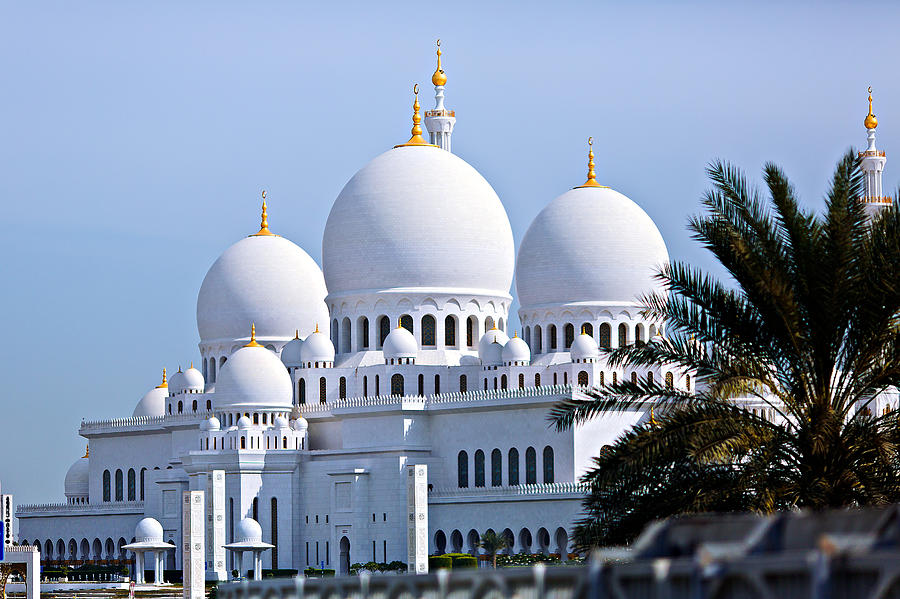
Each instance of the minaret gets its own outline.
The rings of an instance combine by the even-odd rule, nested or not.
[[[449,152],[451,151],[451,136],[456,120],[454,111],[444,107],[444,89],[447,79],[441,65],[441,57],[440,40],[437,39],[437,67],[432,77],[432,82],[435,87],[435,109],[426,111],[425,125],[430,135],[430,142]]]
[[[876,149],[876,139],[875,132],[878,122],[872,110],[872,88],[868,87],[868,93],[869,110],[864,122],[867,133],[867,147],[865,151],[859,153],[860,163],[860,168],[864,175],[864,194],[861,200],[864,204],[868,216],[874,216],[881,209],[890,205],[892,200],[884,194],[882,184],[882,175],[886,159],[885,151]]]

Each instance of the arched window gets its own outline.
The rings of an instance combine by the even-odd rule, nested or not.
[[[541,378],[539,373],[534,374],[534,381],[535,387],[540,387],[541,385]]]
[[[535,326],[534,354],[538,354],[542,352],[542,328],[539,326]]]
[[[656,327],[654,324],[650,324],[648,330],[648,342],[653,339],[656,335]]]
[[[633,384],[637,384],[638,382],[638,377],[637,373],[633,371],[631,374],[631,381]]]
[[[611,326],[607,323],[602,323],[599,328],[599,346],[602,348],[609,349],[611,346]]]
[[[273,545],[271,558],[272,560],[272,569],[278,569],[278,532],[277,509],[277,500],[274,496],[271,500],[270,516],[271,544]]]
[[[327,383],[325,377],[320,377],[319,382],[319,393],[320,403],[326,403],[327,399]]]
[[[379,375],[375,374],[375,387],[374,392],[375,390],[375,396],[378,396],[380,393],[380,382]]]
[[[141,502],[145,500],[145,476],[146,468],[141,468],[140,473],[139,487],[140,491],[139,497]]]
[[[502,454],[500,450],[495,448],[491,454],[491,481],[493,487],[502,486]]]
[[[511,448],[508,453],[508,486],[519,486],[519,454],[516,448]]]
[[[400,326],[407,329],[409,332],[414,334],[413,320],[411,316],[407,314],[400,316]]]
[[[198,407],[198,403],[197,400],[193,400],[192,405],[192,411],[195,412],[196,412]]]
[[[136,475],[135,470],[132,468],[128,470],[127,477],[127,501],[136,501]]]
[[[298,390],[299,404],[306,404],[306,386],[305,379],[300,378],[298,382]]]
[[[565,349],[569,349],[574,341],[574,325],[571,323],[567,323],[564,327],[564,333]]]
[[[440,375],[435,374],[434,379],[434,393],[436,394],[440,394]]]
[[[346,378],[344,377],[340,377],[339,382],[339,399],[346,399],[347,395],[347,391]]]
[[[525,387],[525,376],[522,372],[518,376],[518,385],[520,389]]]
[[[563,375],[563,383],[564,385],[568,385],[568,372],[564,372]]]
[[[351,320],[346,316],[342,321],[341,330],[341,340],[340,351],[343,353],[349,353],[352,351],[351,344]]]
[[[330,339],[334,347],[340,352],[339,324],[337,319],[333,319],[331,329],[331,335]]]
[[[654,376],[653,372],[648,372],[647,375],[647,383],[652,386],[654,383]]]
[[[557,348],[557,329],[556,325],[551,325],[548,327],[549,345],[549,349],[554,352]]]
[[[179,413],[179,414],[183,412],[183,403],[180,399],[177,404],[177,413]]]
[[[554,483],[554,453],[552,447],[546,446],[543,451],[543,483],[547,484]]]
[[[485,456],[483,451],[479,449],[475,452],[474,459],[474,487],[485,487]]]
[[[498,389],[498,382],[497,377],[494,377],[493,380],[493,389],[496,390]]]
[[[459,376],[459,391],[463,393],[467,392],[467,378],[465,374]]]
[[[644,344],[644,336],[643,334],[644,330],[642,324],[636,324],[635,327],[635,345],[640,346]]]
[[[358,350],[369,349],[369,322],[367,317],[363,316],[358,319],[357,324],[357,346]]]
[[[474,343],[476,331],[476,318],[473,316],[469,316],[466,322],[466,345],[470,348],[474,346]]]
[[[494,321],[492,317],[488,316],[485,320],[485,330],[486,332],[493,329],[495,325],[494,326]]]
[[[418,395],[420,396],[424,396],[424,376],[423,374],[419,374],[417,378],[417,387]]]
[[[687,390],[690,390],[691,388],[691,379],[690,375],[685,375],[685,385]]]
[[[625,323],[621,323],[618,328],[618,347],[624,347],[628,345],[628,328]]]
[[[111,478],[109,470],[104,470],[103,475],[103,502],[111,502]]]
[[[124,497],[124,478],[122,469],[117,469],[115,473],[115,500],[119,502],[123,501]]]
[[[498,321],[498,326],[499,330],[504,331],[505,331],[505,325],[504,320],[501,316]]]
[[[583,370],[578,373],[578,386],[587,386],[589,383],[589,379],[588,372]]]
[[[593,337],[593,326],[590,322],[586,322],[582,324],[581,329],[580,328],[581,333],[586,334],[592,337]]]
[[[487,391],[488,389],[488,379],[486,378],[484,378],[484,390]]]
[[[468,456],[466,451],[460,451],[458,455],[458,488],[466,488],[469,486],[468,481]]]
[[[457,345],[456,340],[456,320],[454,316],[448,315],[445,319],[445,327],[444,334],[445,336],[444,345],[448,347],[454,347]]]
[[[614,372],[612,374],[612,384],[615,385],[617,384],[617,374],[618,373]]]
[[[422,332],[422,345],[432,347],[436,345],[436,325],[435,318],[431,315],[424,315],[421,322]]]
[[[363,396],[366,397],[368,396],[368,381],[367,376],[363,376]]]
[[[507,389],[507,376],[508,375],[504,374],[501,377],[501,389],[503,389],[503,390]]]
[[[599,385],[601,386],[605,385],[604,374],[603,370],[602,372],[601,370],[599,373]]]
[[[536,469],[536,451],[532,446],[526,449],[525,463],[526,461],[526,484],[537,484]]]
[[[390,332],[391,328],[390,320],[388,316],[383,315],[379,317],[378,322],[379,335],[378,336],[378,348],[381,348],[386,338]]]
[[[246,438],[242,436],[240,440],[240,448],[242,449],[246,449]]]
[[[671,390],[674,388],[674,377],[672,373],[668,371],[665,375],[665,383],[666,389]]]
[[[555,387],[558,383],[558,373],[554,372],[553,375],[553,384]]]
[[[391,395],[396,396],[404,396],[404,377],[398,373],[391,376]]]
[[[214,357],[210,359],[210,382],[216,382],[216,373],[217,367],[216,360]]]

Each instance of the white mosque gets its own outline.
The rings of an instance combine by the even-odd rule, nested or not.
[[[640,313],[637,297],[659,289],[653,272],[669,260],[665,244],[654,223],[635,201],[597,182],[591,151],[587,180],[553,200],[534,218],[516,254],[508,216],[494,189],[476,169],[450,151],[456,113],[444,105],[445,77],[438,47],[434,109],[424,112],[429,141],[423,138],[417,96],[411,138],[374,158],[349,180],[334,203],[324,229],[322,268],[300,247],[270,231],[264,200],[260,230],[228,247],[209,269],[197,297],[200,366],[179,371],[140,398],[130,417],[82,422],[79,430],[90,449],[70,467],[64,481],[65,502],[19,507],[19,538],[39,546],[44,561],[102,561],[131,559],[130,543],[176,546],[165,554],[166,568],[181,568],[181,491],[203,489],[210,471],[225,471],[225,541],[235,544],[248,517],[260,525],[264,568],[301,570],[322,564],[345,573],[352,562],[407,560],[406,464],[428,465],[428,552],[476,551],[479,536],[489,529],[508,536],[511,552],[569,554],[568,532],[581,511],[582,488],[577,482],[599,452],[629,426],[650,417],[649,407],[600,419],[562,433],[548,427],[549,408],[605,380],[649,378],[691,390],[690,374],[664,365],[640,371],[613,369],[598,348],[648,342],[665,331]],[[867,203],[884,204],[880,184],[885,155],[875,147],[870,95],[869,142],[863,162],[867,175]],[[507,330],[514,273],[522,331]]]

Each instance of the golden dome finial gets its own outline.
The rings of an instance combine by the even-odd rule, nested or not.
[[[179,364],[177,373],[181,373],[182,371],[181,365]]]
[[[440,39],[438,39],[436,44],[437,46],[437,66],[435,71],[432,77],[432,83],[436,86],[443,86],[447,83],[447,78],[442,68],[441,62],[441,58],[442,52],[440,48]]]
[[[262,190],[261,196],[263,200],[262,204],[261,219],[260,230],[256,233],[250,236],[274,236],[274,234],[270,232],[268,228],[267,215],[267,205],[265,200],[266,196],[266,190]]]
[[[83,458],[89,458],[89,444],[86,444],[85,455],[81,457]]]
[[[589,147],[588,177],[586,182],[578,188],[589,187],[593,187],[602,188],[607,186],[601,185],[597,182],[595,172],[594,154],[592,149],[593,143],[593,138],[589,137],[588,141]]]
[[[414,111],[413,120],[413,126],[411,130],[412,135],[410,139],[405,143],[394,146],[396,148],[410,146],[428,146],[437,147],[424,140],[422,133],[420,109],[420,105],[418,99],[418,84],[414,84],[414,90],[415,98],[413,107]]]
[[[300,339],[299,336],[299,329],[296,329],[295,332],[295,339]]]
[[[162,383],[155,388],[166,388],[168,387],[167,380],[167,371],[165,367],[163,368]]]
[[[319,333],[319,326],[316,322],[315,329],[314,333]]]
[[[193,369],[194,368],[192,359],[190,363],[189,369]]]
[[[251,338],[249,343],[243,347],[264,347],[256,341],[255,332],[255,323],[251,323]]]
[[[868,113],[864,121],[865,129],[874,129],[878,126],[878,121],[873,113],[872,104],[873,100],[872,95],[872,88],[870,85],[868,88]]]

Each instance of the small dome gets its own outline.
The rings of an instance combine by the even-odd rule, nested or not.
[[[589,335],[583,333],[575,337],[570,348],[570,356],[573,361],[596,358],[600,355],[598,345],[594,339]]]
[[[253,409],[266,408],[291,409],[293,398],[293,386],[290,375],[275,353],[262,347],[244,347],[233,353],[221,368],[213,396],[214,406],[218,410],[249,408]]]
[[[172,375],[168,382],[168,389],[169,393],[174,394],[179,394],[183,392],[185,383],[184,373],[182,371],[180,365],[178,371]]]
[[[89,492],[89,458],[86,456],[80,458],[73,463],[68,470],[65,476],[64,483],[64,493],[67,498],[88,496]]]
[[[132,417],[154,417],[163,416],[165,412],[166,399],[168,395],[168,388],[160,386],[152,389],[145,394],[139,401],[132,413]]]
[[[494,328],[484,333],[479,341],[479,358],[486,351],[488,347],[496,341],[502,345],[504,345],[510,340],[506,334],[506,333],[496,328]]]
[[[290,426],[288,421],[285,417],[281,416],[276,416],[274,423],[274,427],[280,429],[286,429]]]
[[[245,414],[238,419],[237,424],[237,428],[240,430],[246,430],[250,428],[252,424],[250,420]]]
[[[191,365],[183,374],[183,388],[185,391],[202,392],[205,386],[205,381],[202,373]]]
[[[504,346],[499,343],[499,341],[495,341],[486,347],[484,352],[480,352],[480,356],[483,366],[493,366],[502,365],[503,361],[502,355]]]
[[[239,543],[258,542],[262,542],[262,532],[261,527],[257,521],[251,518],[244,518],[237,525],[234,535],[235,541]]]
[[[308,421],[300,415],[299,417],[293,420],[291,424],[293,430],[298,431],[304,431],[308,429]]]
[[[530,349],[523,339],[515,336],[504,345],[502,353],[502,360],[504,364],[516,363],[521,362],[530,363]]]
[[[214,415],[207,420],[200,424],[201,430],[208,431],[219,431],[221,427],[220,422]]]
[[[146,517],[139,521],[136,527],[134,536],[137,543],[150,542],[163,543],[163,527],[155,518]]]
[[[405,328],[399,326],[391,331],[384,340],[383,348],[383,352],[385,359],[398,359],[416,358],[418,351],[417,343],[414,336]]]
[[[299,331],[297,331],[294,339],[285,344],[281,351],[281,359],[282,363],[289,367],[299,367],[302,363],[302,349],[303,341],[299,337]]]
[[[319,331],[317,326],[316,331],[306,337],[300,351],[302,363],[319,362],[334,362],[335,351],[334,347],[327,335]]]

